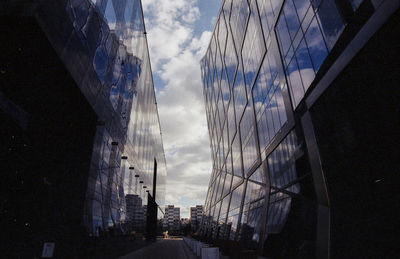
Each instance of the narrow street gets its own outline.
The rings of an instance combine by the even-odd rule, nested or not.
[[[161,259],[196,259],[196,256],[184,242],[182,238],[174,238],[170,239],[158,239],[155,243],[133,252],[124,256],[120,257],[120,259],[156,259],[154,258]]]

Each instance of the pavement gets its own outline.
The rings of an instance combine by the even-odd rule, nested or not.
[[[171,238],[169,239],[159,239],[154,243],[119,258],[121,259],[197,259],[196,256],[184,242],[182,238]]]

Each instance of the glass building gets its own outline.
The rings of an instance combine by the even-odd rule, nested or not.
[[[97,236],[109,231],[129,233],[125,198],[136,194],[146,205],[149,193],[160,207],[164,205],[166,174],[166,164],[149,56],[141,0],[122,1],[116,0],[71,0],[51,1],[33,0],[7,1],[0,2],[1,52],[1,88],[0,92],[1,130],[1,172],[5,174],[1,193],[2,229],[11,236],[8,241],[14,247],[0,252],[6,257],[39,255],[44,242],[56,242],[56,251],[72,255],[82,233],[86,235]],[[26,245],[25,240],[31,240],[31,245]]]
[[[399,184],[399,169],[400,119],[400,92],[397,84],[399,77],[399,41],[397,36],[400,27],[399,2],[388,0],[224,0],[220,10],[209,46],[201,63],[204,96],[213,164],[212,172],[205,204],[201,230],[203,237],[224,243],[237,242],[269,258],[333,258],[382,256],[395,255],[396,237],[385,231],[398,225],[399,208],[395,186]]]

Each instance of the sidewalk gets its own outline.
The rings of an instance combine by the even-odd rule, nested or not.
[[[121,257],[119,259],[196,259],[196,256],[183,241],[182,238],[174,238],[172,239],[158,239],[155,243]]]

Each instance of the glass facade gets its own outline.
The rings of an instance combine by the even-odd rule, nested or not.
[[[73,169],[52,169],[45,179],[54,179],[53,188],[63,190],[62,180],[71,189],[55,194],[53,199],[59,199],[75,208],[78,212],[65,212],[61,208],[52,214],[47,212],[45,204],[42,212],[55,222],[65,220],[65,225],[72,229],[80,227],[82,220],[90,236],[97,236],[110,228],[127,233],[127,213],[125,197],[129,195],[138,195],[143,204],[147,204],[148,194],[154,195],[152,183],[156,184],[156,203],[160,206],[164,205],[166,177],[166,164],[157,105],[148,50],[141,0],[120,1],[116,0],[66,0],[64,1],[21,1],[17,3],[10,1],[1,4],[0,18],[3,28],[10,28],[9,39],[20,43],[25,35],[30,35],[32,42],[38,38],[51,46],[47,53],[39,46],[32,47],[31,55],[23,58],[33,59],[32,64],[45,66],[43,54],[49,59],[56,59],[47,67],[54,67],[54,75],[46,71],[41,71],[35,75],[27,74],[26,78],[33,78],[31,83],[15,83],[15,85],[49,88],[48,92],[40,90],[30,94],[34,100],[43,94],[43,99],[37,101],[38,107],[46,107],[45,112],[37,112],[37,117],[43,117],[42,121],[61,105],[60,118],[65,113],[74,118],[64,117],[69,123],[63,126],[63,135],[55,130],[47,133],[50,138],[62,137],[58,144],[65,161],[71,157],[64,167]],[[22,96],[27,88],[15,87],[11,81],[10,88],[4,90],[7,97],[12,99],[18,107],[24,107],[28,114],[35,114],[35,107],[30,107],[28,98],[15,99],[14,96]],[[32,183],[41,178],[40,174],[52,166],[53,162],[40,158],[43,165],[32,174]],[[4,17],[15,17],[28,20],[27,24],[34,26],[32,33],[26,30],[29,25],[14,26]],[[54,127],[59,130],[57,119],[49,119],[46,125],[40,121],[36,124],[38,128]],[[85,112],[94,115],[75,132],[70,131],[78,121],[85,119]],[[72,104],[64,100],[71,98],[73,91],[83,98]],[[71,173],[63,179],[61,171],[77,172],[77,167],[81,171],[75,175]],[[91,150],[90,157],[83,161],[83,154],[86,149]],[[84,135],[86,140],[76,143],[72,140]],[[36,133],[32,131],[32,139],[39,138],[39,129]],[[44,195],[44,205],[52,194],[50,190],[48,195]],[[63,149],[69,142],[74,143],[67,151]],[[19,49],[28,49],[30,40]],[[73,113],[74,108],[80,109],[82,113]],[[16,75],[18,66],[14,65],[15,71],[8,69]],[[59,79],[53,79],[58,76],[56,72],[62,74]],[[59,88],[59,94],[52,92]],[[10,64],[20,62],[11,60]]]
[[[142,10],[141,1],[132,1],[93,0],[89,1],[69,1],[65,7],[74,26],[74,30],[83,44],[88,44],[93,50],[93,67],[103,87],[106,103],[99,117],[105,121],[105,125],[97,127],[95,147],[93,153],[85,205],[85,222],[96,236],[99,228],[116,227],[122,226],[127,221],[125,195],[139,195],[145,205],[147,201],[147,191],[153,195],[153,178],[155,163],[157,164],[157,185],[156,202],[160,205],[164,205],[166,173],[166,164],[151,69]]]
[[[207,196],[205,201],[203,223],[200,231],[205,238],[242,242],[246,247],[256,249],[268,257],[285,258],[300,254],[326,257],[323,246],[329,246],[329,223],[321,211],[331,209],[322,171],[318,152],[313,123],[308,116],[316,95],[320,96],[326,80],[335,69],[334,62],[354,50],[345,50],[349,43],[358,44],[357,33],[378,13],[378,9],[391,1],[374,1],[282,0],[224,0],[222,5],[209,46],[201,62],[203,90],[213,163],[212,172]]]

